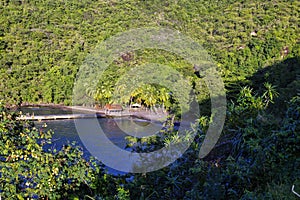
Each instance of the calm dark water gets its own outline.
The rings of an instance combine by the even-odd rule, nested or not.
[[[113,143],[120,148],[130,151],[130,149],[126,149],[127,142],[125,138],[126,136],[131,135],[135,136],[140,134],[142,131],[144,135],[146,131],[147,132],[151,132],[153,134],[161,129],[161,124],[154,124],[144,120],[129,118],[125,118],[99,118],[97,119],[100,126],[107,137]],[[73,119],[68,119],[66,120],[55,120],[35,121],[35,126],[44,130],[45,131],[51,130],[54,131],[53,140],[51,146],[46,146],[49,148],[61,149],[64,145],[75,141],[77,145],[81,146],[83,149],[85,158],[88,159],[91,155],[81,140],[76,129],[75,123]],[[40,108],[38,107],[26,107],[21,109],[23,114],[30,113],[28,114],[41,115],[64,114],[72,114],[72,111],[68,110],[64,110],[45,107]],[[107,169],[109,173],[117,174],[121,174],[121,172],[116,171],[108,167]],[[92,120],[90,119],[78,119],[81,120]],[[45,123],[48,127],[43,127]]]

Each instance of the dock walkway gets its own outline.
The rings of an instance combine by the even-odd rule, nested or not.
[[[127,110],[123,110],[122,112],[112,112],[108,113],[104,110],[98,109],[79,106],[60,106],[59,108],[67,110],[71,110],[75,113],[71,114],[47,115],[22,115],[17,119],[22,120],[30,120],[34,121],[51,120],[75,119],[86,118],[94,118],[115,117],[134,117],[141,118],[153,121],[165,121],[167,116],[167,114],[160,114],[143,111],[136,112]],[[82,113],[77,113],[80,112]]]
[[[37,116],[31,115],[33,116],[22,115],[16,119],[23,120],[38,120],[36,121],[43,120],[53,120],[66,119],[70,119],[87,118],[93,118],[98,117],[96,118],[105,117],[105,115],[101,114],[63,114],[61,115],[41,115]]]

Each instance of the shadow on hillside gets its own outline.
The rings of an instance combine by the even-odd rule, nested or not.
[[[257,92],[262,95],[264,88],[263,84],[266,82],[270,83],[276,87],[276,91],[279,93],[279,97],[274,100],[274,104],[269,105],[269,111],[280,114],[286,110],[288,101],[293,97],[297,95],[297,89],[299,93],[300,85],[300,57],[291,57],[293,58],[288,58],[282,61],[271,66],[265,68],[257,72],[249,79],[251,83],[251,87]]]
[[[258,71],[246,81],[241,83],[235,83],[237,88],[245,86],[249,86],[253,89],[255,93],[262,95],[265,89],[263,84],[266,82],[270,83],[274,86],[276,86],[276,90],[280,95],[274,100],[274,104],[269,105],[268,112],[280,118],[283,117],[286,110],[288,106],[288,102],[295,96],[300,93],[300,57],[294,57],[292,58],[288,58],[283,61],[270,66]],[[226,135],[220,138],[218,142],[212,151],[206,156],[204,160],[210,161],[217,160],[221,160],[225,159],[229,156],[233,146],[232,139],[237,136],[233,135]],[[231,96],[236,96],[240,92],[236,89],[237,90],[230,93]],[[227,101],[231,100],[228,97]]]

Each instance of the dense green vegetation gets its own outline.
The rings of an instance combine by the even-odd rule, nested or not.
[[[237,101],[229,103],[226,124],[223,132],[223,136],[216,147],[205,159],[199,160],[198,155],[199,147],[204,138],[209,122],[208,117],[201,117],[193,130],[197,135],[195,140],[185,154],[174,163],[160,170],[145,174],[129,174],[121,176],[107,175],[100,165],[92,161],[87,162],[82,157],[82,152],[79,147],[69,144],[59,151],[51,148],[47,150],[42,147],[47,143],[51,144],[51,132],[46,133],[33,127],[30,123],[15,120],[18,114],[10,112],[1,106],[0,131],[0,193],[2,197],[15,199],[34,198],[57,199],[65,198],[74,199],[209,199],[296,199],[295,195],[290,191],[292,184],[299,188],[300,182],[300,162],[299,158],[300,138],[300,98],[298,94],[288,102],[286,111],[277,115],[273,115],[268,112],[272,96],[276,96],[276,92],[266,84],[262,95],[258,95],[249,87],[244,87],[237,97]],[[148,140],[129,138],[129,146],[134,146],[133,150],[146,152],[153,150],[153,143],[157,147],[170,144],[178,134],[171,127],[165,132]]]
[[[42,198],[47,199],[160,199],[297,199],[291,191],[292,184],[300,193],[300,99],[299,95],[300,81],[300,1],[278,1],[246,0],[214,1],[210,0],[190,1],[132,1],[100,1],[85,0],[55,1],[51,0],[33,1],[22,0],[16,1],[0,1],[0,98],[1,102],[0,127],[0,195],[6,199]],[[4,106],[17,105],[25,102],[34,103],[56,103],[71,104],[73,85],[78,70],[85,58],[98,44],[111,36],[126,30],[142,27],[165,27],[177,30],[192,38],[204,47],[216,62],[226,86],[228,103],[226,120],[222,137],[213,151],[203,160],[196,159],[209,122],[209,116],[202,116],[195,126],[196,138],[186,153],[174,163],[161,170],[145,174],[127,175],[118,177],[105,174],[101,165],[83,159],[80,147],[68,144],[60,151],[46,150],[45,145],[51,142],[51,133],[46,133],[33,127],[31,123],[16,121],[17,114],[7,110]],[[147,49],[133,52],[125,52],[108,67],[95,92],[86,87],[86,92],[100,104],[112,102],[115,83],[125,72],[134,67],[148,63],[157,63],[174,67],[193,84],[200,104],[207,105],[209,96],[202,79],[197,76],[189,63],[172,53],[154,49]],[[159,104],[169,108],[174,100],[169,94],[169,89],[156,85],[143,85],[128,96],[123,96],[122,103],[139,102],[147,106]],[[150,143],[158,146],[167,145],[171,138],[176,136],[176,132],[170,128],[165,134],[147,141],[129,138],[129,145],[140,151],[149,151]]]
[[[51,140],[53,132],[45,132],[43,128],[39,129],[35,128],[32,122],[26,122],[15,120],[19,113],[9,112],[1,102],[0,109],[0,179],[0,196],[6,199],[75,199],[91,194],[96,191],[102,194],[111,193],[117,193],[117,190],[122,188],[113,178],[105,174],[101,164],[92,159],[87,162],[83,157],[83,152],[81,147],[77,146],[73,143],[67,144],[60,150],[55,149],[51,144]]]
[[[0,5],[2,9],[0,28],[1,84],[1,97],[8,105],[23,102],[47,102],[70,104],[74,79],[77,71],[87,54],[93,50],[98,43],[115,34],[132,28],[149,27],[154,26],[172,28],[189,36],[201,44],[214,58],[222,73],[229,92],[239,90],[238,84],[247,83],[247,79],[258,70],[287,58],[299,55],[299,1],[279,1],[275,3],[271,1],[230,1],[226,2],[204,1],[175,1],[92,1],[87,0],[79,1],[58,1],[46,0],[44,1],[2,1]],[[118,73],[122,74],[126,68],[132,66],[153,61],[183,69],[186,75],[192,76],[189,67],[173,55],[164,54],[157,50],[146,50],[142,52],[132,52],[132,55],[122,57],[112,65],[114,73],[107,78],[106,84],[102,84],[96,96],[98,100],[110,98],[111,88]],[[287,54],[283,53],[285,49],[289,50]],[[256,34],[251,36],[252,31]]]

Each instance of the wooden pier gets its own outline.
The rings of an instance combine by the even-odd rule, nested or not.
[[[98,114],[71,114],[53,115],[42,115],[38,116],[32,115],[33,116],[22,115],[16,119],[23,120],[31,120],[35,121],[48,120],[54,120],[71,119],[88,118],[97,118],[106,117],[106,115],[96,113]]]
[[[76,113],[70,114],[66,114],[44,115],[32,115],[26,114],[28,115],[22,115],[16,119],[20,120],[29,120],[33,121],[54,120],[75,119],[93,118],[118,117],[133,117],[140,118],[152,121],[156,121],[161,122],[165,121],[167,117],[167,114],[165,113],[156,114],[143,111],[130,110],[112,109],[105,109],[99,110],[101,109],[90,108],[79,106],[55,106],[47,105],[49,106],[44,105],[44,107],[47,107],[60,108],[60,109],[73,111]]]
[[[129,113],[96,113],[92,114],[70,114],[52,115],[22,115],[16,119],[20,120],[30,120],[35,121],[50,120],[54,120],[73,119],[79,119],[96,118],[115,117],[126,117],[133,116]]]

